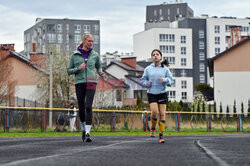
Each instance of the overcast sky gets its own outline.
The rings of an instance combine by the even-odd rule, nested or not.
[[[169,2],[171,1],[151,0],[75,0],[44,0],[40,1],[32,0],[0,0],[0,44],[13,43],[15,44],[16,51],[19,52],[24,49],[23,42],[23,32],[35,24],[35,20],[37,17],[42,18],[53,18],[88,19],[100,20],[101,36],[101,53],[118,51],[119,52],[133,52],[133,35],[144,30],[145,17],[146,13],[146,6],[151,5],[158,5],[164,2]],[[182,0],[185,2],[193,9],[195,16],[199,16],[202,14],[207,14],[210,16],[232,16],[240,18],[250,17],[250,0]]]

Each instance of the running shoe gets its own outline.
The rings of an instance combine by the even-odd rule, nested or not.
[[[88,132],[86,135],[86,142],[92,142],[92,138],[91,140],[90,136]]]
[[[155,130],[151,130],[150,133],[150,137],[155,137]]]
[[[82,135],[82,141],[84,142],[86,138],[86,132],[87,131],[83,130]]]
[[[165,141],[163,137],[163,134],[161,132],[159,135],[159,143],[165,143]]]

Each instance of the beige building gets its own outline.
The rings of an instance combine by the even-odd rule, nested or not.
[[[250,36],[248,38],[231,47],[225,51],[210,59],[209,62],[210,76],[213,77],[214,83],[214,99],[218,106],[218,108],[221,102],[223,106],[223,111],[226,111],[226,107],[229,106],[231,112],[233,109],[234,101],[236,102],[237,112],[241,110],[241,103],[245,104],[244,105],[244,112],[246,112],[248,107],[248,102],[250,99]]]
[[[15,87],[11,87],[14,88],[14,93],[12,94],[12,98],[17,97],[25,99],[34,101],[36,100],[38,96],[36,91],[37,87],[38,80],[47,73],[39,67],[34,63],[33,63],[23,55],[14,51],[14,44],[1,44],[0,47],[0,52],[1,58],[6,60],[6,63],[11,64],[12,71],[10,73],[11,77],[10,77],[12,81],[15,81]],[[13,100],[11,105],[15,105]]]

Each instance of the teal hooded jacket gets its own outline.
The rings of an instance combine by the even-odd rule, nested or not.
[[[77,50],[72,53],[68,66],[67,71],[68,75],[75,74],[75,84],[82,83],[90,82],[94,82],[97,83],[97,79],[96,70],[98,74],[102,73],[102,70],[100,58],[98,54],[98,53],[93,50],[90,53],[86,62],[85,62],[85,58],[82,56],[80,51]],[[86,64],[86,67],[80,70],[78,69],[79,67],[84,61]]]

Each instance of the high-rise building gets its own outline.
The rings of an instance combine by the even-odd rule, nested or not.
[[[188,18],[193,17],[193,10],[189,7],[187,3],[178,2],[177,0],[176,1],[176,3],[164,3],[159,5],[155,5],[147,6],[146,9],[146,22],[158,22],[167,21],[172,22],[176,20],[181,17]]]
[[[76,48],[80,43],[84,34],[88,33],[92,34],[94,38],[93,49],[99,53],[100,53],[100,20],[86,20],[66,19],[68,18],[62,19],[47,19],[36,18],[36,24],[24,31],[24,51],[26,55],[32,52],[39,52],[49,54],[51,48],[56,49],[56,52],[65,54],[66,53],[71,54]]]

